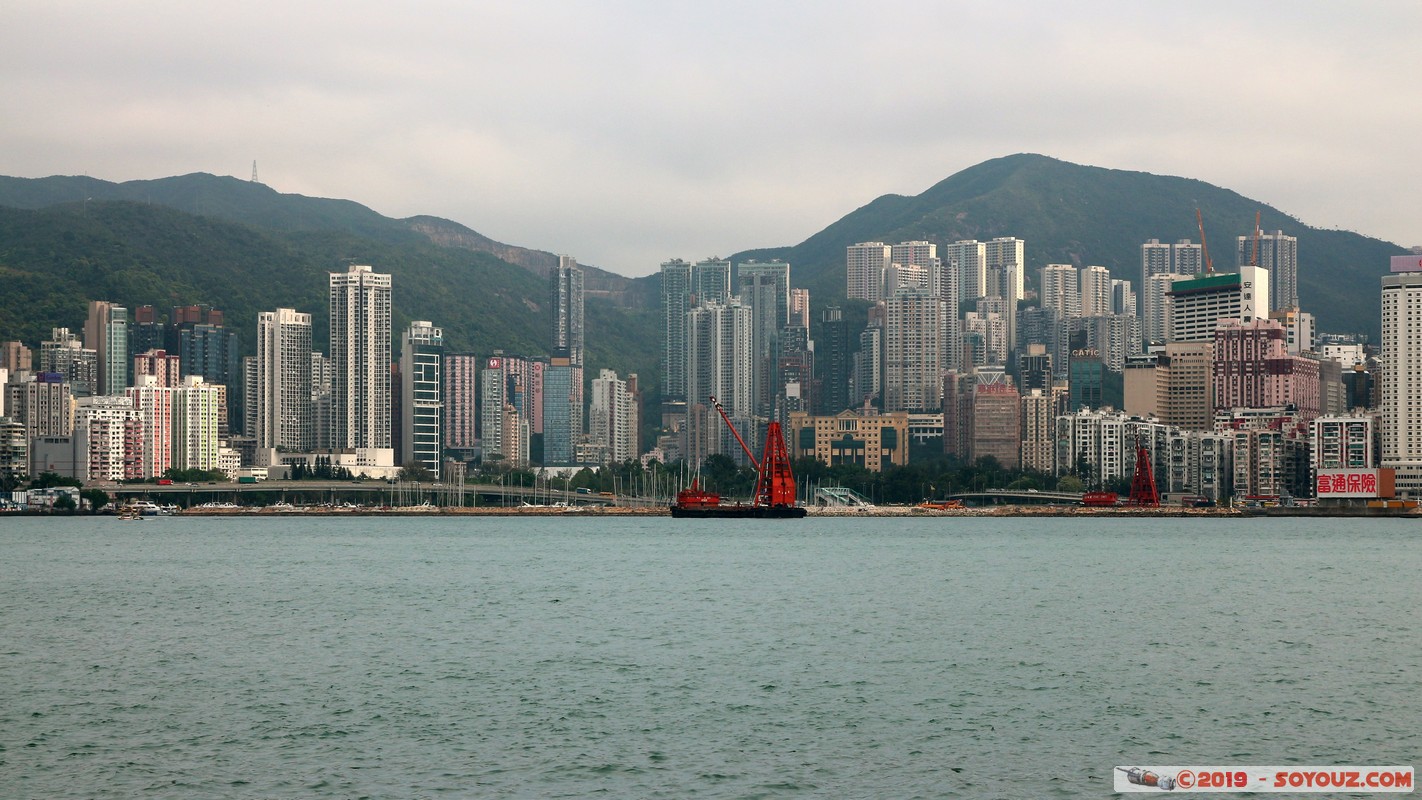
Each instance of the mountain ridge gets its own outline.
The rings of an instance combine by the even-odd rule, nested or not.
[[[460,223],[428,215],[390,219],[355,201],[282,194],[264,184],[201,173],[119,184],[81,176],[0,179],[0,337],[41,341],[52,327],[82,322],[82,300],[101,299],[158,306],[205,301],[223,308],[225,292],[238,299],[227,306],[240,326],[250,326],[249,313],[275,307],[282,284],[299,275],[299,287],[283,305],[324,308],[324,274],[354,260],[396,273],[399,311],[444,325],[456,347],[541,353],[544,277],[558,259],[550,252],[498,242]],[[1408,252],[1398,245],[1346,231],[1313,228],[1270,206],[1197,179],[1080,165],[1036,154],[1015,154],[982,162],[938,181],[917,195],[881,194],[797,244],[737,252],[731,261],[780,257],[792,263],[792,285],[808,289],[817,309],[844,300],[844,247],[855,242],[926,240],[941,243],[1013,235],[1026,240],[1029,287],[1045,263],[1099,264],[1139,284],[1139,245],[1147,240],[1199,239],[1194,210],[1201,209],[1217,272],[1233,269],[1234,236],[1250,232],[1258,209],[1264,230],[1282,229],[1299,238],[1301,300],[1322,331],[1376,334],[1380,323],[1377,277],[1387,271],[1387,256]],[[642,374],[644,387],[654,392],[661,347],[657,275],[633,279],[586,265],[590,363]],[[846,318],[859,319],[864,311],[854,308]]]
[[[1374,281],[1388,270],[1388,255],[1408,253],[1403,246],[1348,231],[1315,228],[1273,207],[1197,179],[1074,164],[1039,154],[1015,154],[985,161],[943,179],[917,195],[883,194],[795,245],[740,251],[732,260],[779,258],[790,262],[794,284],[809,289],[816,306],[844,298],[844,257],[846,245],[866,241],[892,242],[922,240],[945,244],[960,240],[1014,236],[1026,240],[1028,285],[1036,285],[1041,267],[1049,263],[1106,266],[1116,278],[1128,279],[1140,291],[1139,245],[1153,238],[1167,243],[1186,238],[1199,241],[1195,210],[1200,209],[1216,271],[1227,272],[1235,267],[1235,236],[1251,234],[1257,210],[1263,231],[1281,229],[1299,239],[1300,304],[1318,318],[1320,331],[1377,333],[1379,295],[1357,293],[1359,277]]]
[[[499,242],[456,222],[426,214],[403,219],[387,217],[356,201],[279,192],[263,183],[199,172],[163,178],[115,182],[84,176],[52,176],[44,178],[0,177],[0,205],[18,208],[38,209],[62,204],[101,201],[125,201],[161,205],[198,216],[214,217],[260,229],[291,232],[341,230],[382,241],[404,242],[420,236],[439,245],[487,253],[543,277],[559,262],[556,254]],[[581,265],[594,289],[611,296],[631,289],[631,279],[592,265]]]

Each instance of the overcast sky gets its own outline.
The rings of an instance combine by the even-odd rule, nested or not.
[[[1411,2],[892,2],[635,2],[352,2],[224,3],[7,0],[0,32],[0,173],[25,177],[78,173],[116,181],[202,172],[249,177],[255,159],[263,182],[279,191],[355,200],[393,218],[425,213],[453,219],[499,241],[561,253],[628,275],[648,274],[669,257],[698,259],[746,248],[795,244],[882,193],[917,194],[945,177],[989,158],[1029,151],[1084,164],[1199,178],[1266,202],[1315,226],[1350,229],[1406,245],[1422,244],[1422,45],[1422,4]]]

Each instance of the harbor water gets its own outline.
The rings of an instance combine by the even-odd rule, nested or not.
[[[1422,533],[1415,520],[928,518],[679,521],[666,518],[165,518],[133,523],[106,518],[0,518],[0,798],[263,798],[608,797],[612,798],[945,797],[1095,798],[1109,795],[1115,764],[1414,764],[1421,749],[1422,694],[1416,688],[1422,654]]]

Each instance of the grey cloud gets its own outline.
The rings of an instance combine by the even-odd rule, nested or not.
[[[1422,241],[1413,187],[1422,179],[1412,142],[1422,120],[1410,86],[1422,64],[1410,39],[1422,14],[1413,4],[1195,3],[1175,7],[1127,2],[968,4],[928,3],[418,3],[408,6],[315,2],[234,11],[195,4],[135,3],[100,18],[54,4],[18,0],[0,34],[0,76],[8,111],[0,121],[0,171],[27,176],[81,172],[116,180],[203,171],[243,175],[255,157],[265,180],[279,190],[355,199],[393,216],[427,213],[452,218],[503,241],[560,251],[627,274],[645,274],[666,256],[699,257],[745,247],[795,243],[881,193],[914,193],[985,158],[1029,150],[1094,165],[1198,177],[1277,205],[1315,225],[1346,227],[1408,244]]]

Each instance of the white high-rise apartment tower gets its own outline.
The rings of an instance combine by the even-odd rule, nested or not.
[[[1186,280],[1189,276],[1167,272],[1154,274],[1148,277],[1146,283],[1143,287],[1141,318],[1143,335],[1147,342],[1162,344],[1172,339],[1170,320],[1172,305],[1171,293],[1174,280]]]
[[[1182,239],[1172,245],[1173,273],[1189,276],[1197,276],[1205,270],[1203,246],[1188,239]]]
[[[374,272],[370,266],[351,266],[346,273],[330,273],[330,354],[332,365],[332,408],[333,446],[339,448],[391,448],[391,275]]]
[[[1040,303],[1042,308],[1056,310],[1063,319],[1082,316],[1082,301],[1079,272],[1071,265],[1063,264],[1049,264],[1042,268]]]
[[[605,452],[609,463],[620,464],[638,456],[637,429],[639,424],[636,405],[626,381],[620,379],[615,371],[603,369],[598,378],[592,380],[589,416],[589,438]]]
[[[983,244],[985,270],[990,273],[997,271],[1000,275],[1000,284],[995,291],[993,286],[987,287],[986,294],[1005,297],[1014,302],[1022,297],[1025,291],[1025,241],[1014,237],[997,237]]]
[[[1382,276],[1381,304],[1382,362],[1380,386],[1382,437],[1382,467],[1395,469],[1395,487],[1399,495],[1414,498],[1422,495],[1422,407],[1415,398],[1422,397],[1422,272],[1405,272]]]
[[[1081,270],[1080,278],[1081,316],[1086,317],[1110,315],[1112,310],[1111,293],[1111,277],[1108,269],[1103,266],[1087,266]]]
[[[1148,283],[1151,276],[1159,274],[1164,274],[1172,272],[1172,246],[1166,243],[1162,243],[1157,239],[1151,239],[1141,245],[1141,284],[1143,288]]]
[[[985,243],[974,240],[961,240],[944,246],[942,252],[942,263],[958,266],[959,273],[959,283],[961,299],[968,300],[987,295],[987,252]]]
[[[282,308],[272,312],[261,312],[258,316],[258,347],[255,362],[255,392],[250,392],[254,412],[250,413],[254,429],[248,434],[256,437],[258,447],[264,449],[281,448],[304,453],[311,448],[314,437],[312,406],[311,350],[312,332],[311,315]]]
[[[727,303],[710,303],[693,308],[687,315],[687,391],[689,404],[709,404],[709,398],[716,396],[731,417],[750,417],[754,410],[753,373],[753,316],[751,307],[733,298]]]
[[[948,310],[944,301],[925,290],[904,290],[885,300],[883,387],[885,411],[910,411],[933,412],[942,405],[942,378],[946,365],[945,338]]]
[[[881,299],[884,272],[892,262],[892,247],[882,242],[867,242],[850,245],[846,248],[847,284],[845,296],[849,299],[862,299],[876,302]]]

